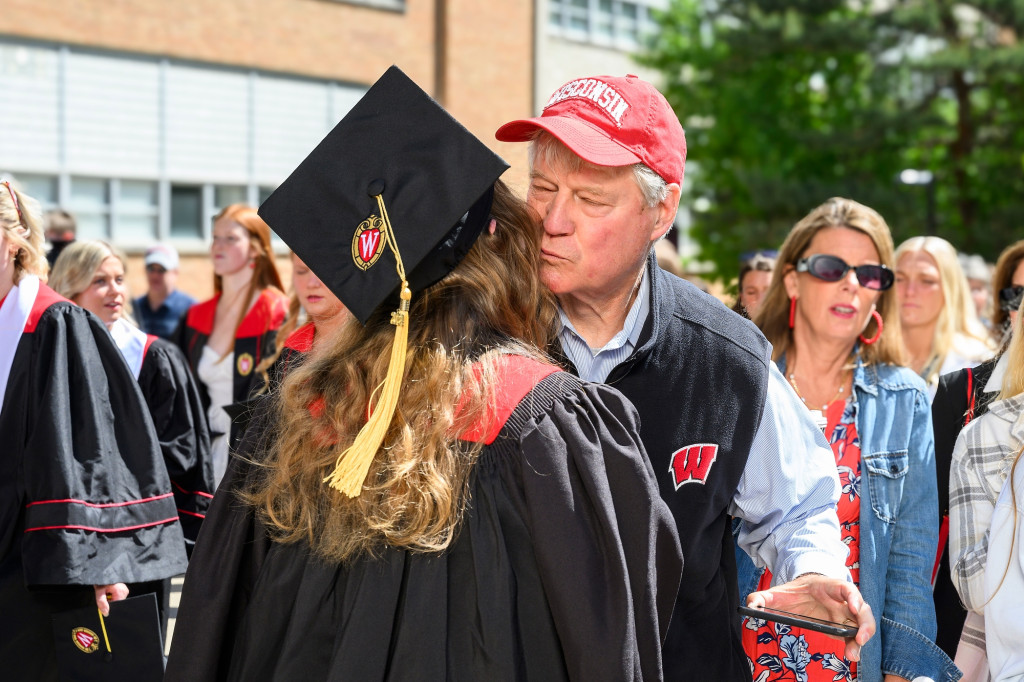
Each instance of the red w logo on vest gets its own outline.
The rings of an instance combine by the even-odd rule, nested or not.
[[[683,485],[690,482],[705,484],[711,467],[717,457],[719,445],[702,443],[686,446],[674,452],[671,459],[669,470],[673,475],[676,491]]]

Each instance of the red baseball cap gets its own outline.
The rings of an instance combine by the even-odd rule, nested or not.
[[[600,76],[573,80],[556,90],[545,106],[541,116],[509,122],[499,128],[495,135],[499,141],[516,142],[529,141],[538,128],[549,132],[585,161],[602,166],[622,166],[644,163],[669,183],[682,183],[686,152],[685,134],[678,118],[665,98],[654,86],[634,75],[622,77]]]

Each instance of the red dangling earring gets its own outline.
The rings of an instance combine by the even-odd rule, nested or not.
[[[250,261],[248,265],[249,269],[255,269],[256,265],[254,261]]]
[[[790,329],[793,329],[795,325],[795,320],[797,301],[796,297],[790,297],[790,305],[789,316],[788,321]]]
[[[867,345],[871,345],[878,341],[882,334],[884,326],[882,317],[878,311],[874,309],[872,316],[876,322],[877,330],[875,335],[869,339],[865,339],[862,333],[859,337],[862,342]]]

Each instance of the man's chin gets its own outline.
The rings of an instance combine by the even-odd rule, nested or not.
[[[555,272],[545,272],[543,267],[540,274],[540,280],[543,286],[553,293],[557,298],[572,293],[572,287],[566,281]]]

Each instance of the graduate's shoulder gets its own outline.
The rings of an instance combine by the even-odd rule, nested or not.
[[[92,314],[59,294],[44,284],[40,284],[39,290],[25,325],[25,332],[31,334],[40,334],[61,329],[77,329],[81,330],[98,325],[102,328],[102,323]]]
[[[159,337],[151,336],[147,343],[145,358],[145,362],[153,361],[168,365],[187,367],[187,361],[184,354],[178,346],[170,341]]]

